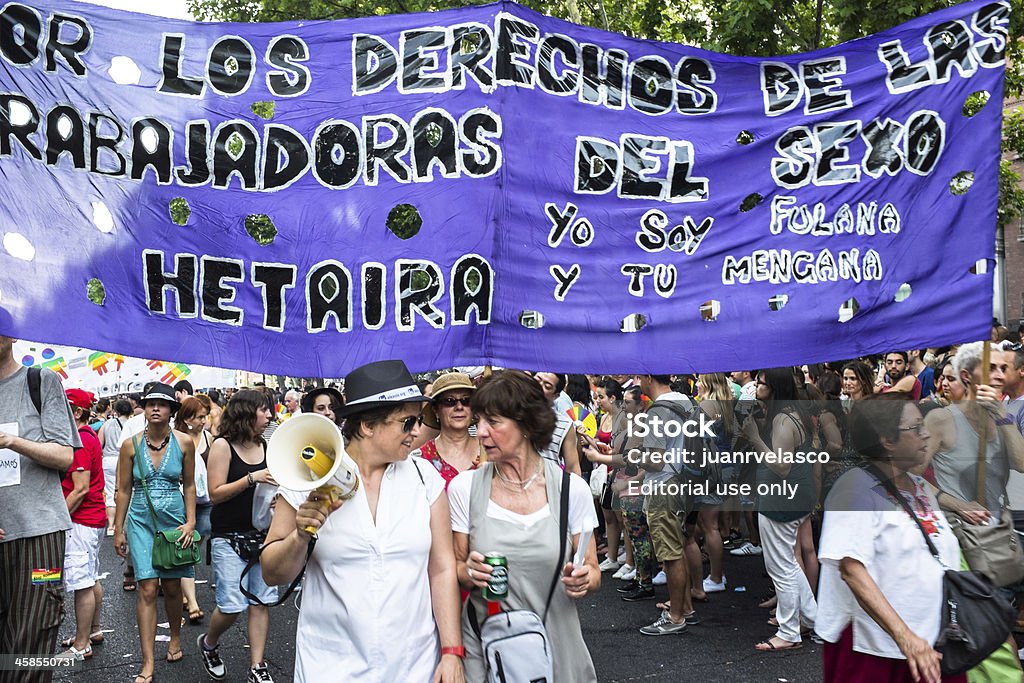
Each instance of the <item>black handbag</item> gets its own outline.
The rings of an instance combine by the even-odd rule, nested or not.
[[[1016,620],[1016,610],[1006,601],[987,577],[976,571],[959,571],[946,567],[943,581],[943,597],[940,632],[934,648],[942,654],[941,667],[942,674],[948,676],[960,674],[978,665],[1005,643]],[[896,500],[918,526],[933,557],[942,564],[938,551],[920,522],[894,484],[872,466],[867,469]]]

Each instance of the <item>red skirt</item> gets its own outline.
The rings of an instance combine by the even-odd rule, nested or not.
[[[855,683],[863,681],[873,683],[914,683],[907,660],[887,658],[853,651],[852,624],[844,630],[838,643],[824,643],[823,682],[828,683]],[[945,676],[941,679],[943,683],[967,683],[966,673],[954,676]]]

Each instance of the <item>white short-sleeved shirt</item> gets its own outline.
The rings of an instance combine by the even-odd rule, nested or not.
[[[895,642],[862,608],[840,575],[839,562],[846,557],[862,562],[884,596],[914,634],[934,645],[939,633],[944,567],[931,554],[918,527],[905,510],[887,496],[873,476],[859,468],[845,473],[835,484],[827,500],[820,545],[821,569],[815,630],[826,642],[837,642],[845,628],[853,622],[853,649],[858,652],[894,659],[905,659]],[[927,504],[928,516],[923,522],[943,562],[948,568],[960,569],[960,549],[947,521],[923,479],[910,474],[916,486],[915,496]]]
[[[570,480],[568,525],[570,534],[574,535],[591,530],[598,526],[598,522],[590,488],[586,481],[577,475],[571,473]],[[481,470],[467,470],[458,475],[449,483],[448,492],[453,532],[469,534],[469,504],[473,476]],[[545,505],[538,511],[524,515],[513,512],[498,505],[493,501],[489,501],[487,516],[495,519],[499,519],[520,525],[526,529],[551,516],[550,504]]]
[[[343,680],[355,683],[431,682],[440,654],[433,614],[427,568],[431,546],[430,507],[444,491],[444,481],[432,465],[416,457],[390,465],[382,478],[375,525],[363,487],[338,510],[332,513],[318,534],[317,544],[306,570],[296,640],[295,681]],[[281,489],[282,497],[295,509],[305,501],[309,493]]]
[[[129,418],[125,423],[122,429],[119,440],[119,447],[136,435],[143,433],[146,425],[146,418],[144,413],[140,413]]]

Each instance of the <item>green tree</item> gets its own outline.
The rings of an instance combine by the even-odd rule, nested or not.
[[[660,0],[623,0],[613,5],[603,0],[524,0],[523,4],[545,14],[639,38],[684,43],[719,52],[757,57],[778,56],[817,49],[876,33],[909,20],[958,3],[954,0],[797,0],[782,2],[775,0],[693,0],[678,4]],[[198,19],[237,22],[332,19],[426,11],[478,4],[470,0],[188,0],[189,9]],[[1019,188],[1020,177],[1009,162],[1024,159],[1024,110],[1016,107],[1004,111],[1003,140],[1004,161],[1001,165],[999,223],[1005,225],[1024,213],[1024,192]],[[1024,97],[1024,0],[1009,0],[1011,7],[1010,38],[1008,42],[1005,97],[1012,100]]]

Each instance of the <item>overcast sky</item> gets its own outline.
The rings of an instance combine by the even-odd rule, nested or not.
[[[193,19],[187,10],[185,0],[83,0],[84,2],[137,12],[141,12],[161,16],[174,18]]]

